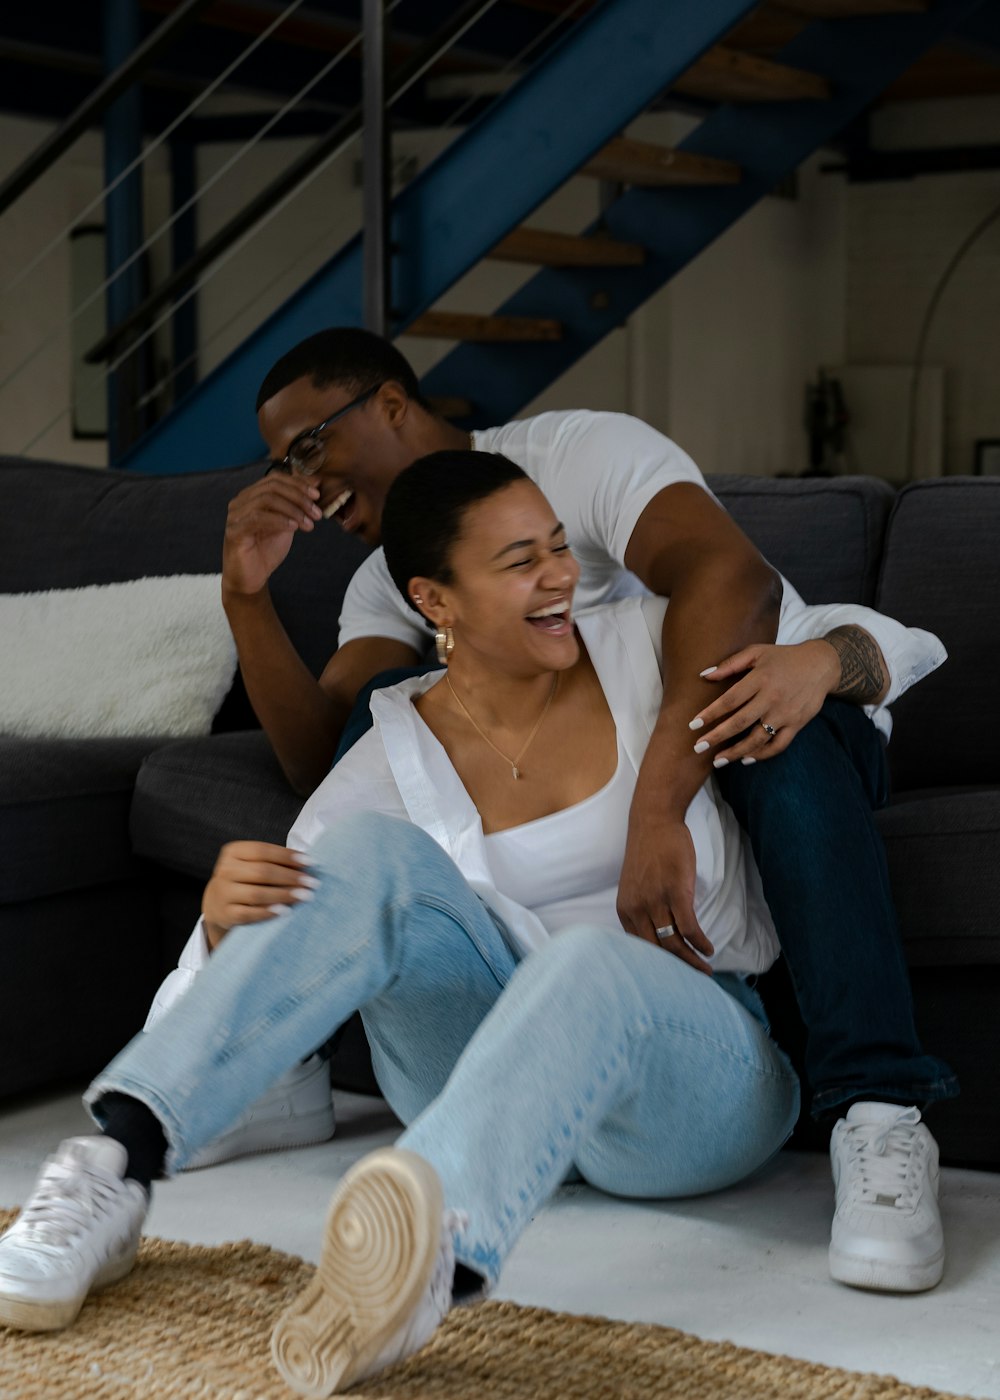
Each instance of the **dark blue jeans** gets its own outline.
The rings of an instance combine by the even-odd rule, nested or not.
[[[880,732],[858,706],[831,699],[782,755],[745,767],[738,763],[717,771],[719,787],[749,837],[806,1033],[801,1066],[812,1094],[811,1109],[816,1118],[858,1098],[888,1099],[923,1105],[958,1094],[957,1080],[947,1064],[922,1050],[915,1027],[911,990],[890,889],[884,848],[872,812],[888,800],[888,768]],[[371,726],[370,693],[436,666],[380,672],[360,694],[336,755],[338,760]],[[769,983],[765,978],[760,988],[770,1014]]]
[[[888,767],[881,735],[859,706],[828,698],[819,714],[801,731],[783,754],[747,767],[737,763],[718,771],[719,788],[748,834],[805,1029],[804,1066],[816,1118],[858,1098],[887,1099],[923,1105],[958,1094],[957,1080],[948,1065],[923,1051],[915,1028],[911,990],[890,889],[884,847],[872,814],[889,800]],[[768,1006],[767,985],[760,987]]]
[[[385,670],[377,674],[359,693],[343,732],[333,762],[334,767],[372,725],[373,721],[370,706],[371,697],[376,690],[390,686],[412,677],[428,674],[432,671],[442,669],[439,663],[435,662],[416,667],[404,667]]]

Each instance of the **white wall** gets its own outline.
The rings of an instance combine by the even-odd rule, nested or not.
[[[922,322],[935,286],[957,249],[982,219],[1000,205],[1000,172],[927,176],[906,182],[856,186],[852,191],[848,223],[848,357],[853,363],[912,365]],[[944,409],[945,413],[944,465],[946,474],[972,472],[975,440],[1000,436],[1000,217],[969,251],[942,295],[926,344],[925,363],[945,369]]]
[[[935,287],[955,253],[992,210],[1000,211],[1000,171],[920,176],[916,179],[852,186],[848,206],[847,243],[847,355],[852,364],[912,366],[922,325]],[[926,345],[923,363],[943,370],[943,470],[947,475],[972,472],[976,439],[1000,437],[1000,345],[995,329],[1000,311],[1000,217],[970,249],[942,294]],[[882,151],[995,144],[1000,125],[1000,96],[890,104],[874,113],[871,131],[873,144]],[[931,405],[932,380],[926,375],[920,386],[920,408]]]
[[[15,287],[6,290],[53,240],[78,221],[95,224],[104,222],[101,205],[87,215],[86,209],[103,188],[102,145],[97,134],[88,134],[75,144],[45,175],[0,217],[0,451],[99,466],[106,464],[106,442],[73,439],[70,410],[71,374],[70,319],[73,312],[68,247],[64,241]],[[0,122],[0,179],[10,174],[54,129],[45,123],[5,117]],[[169,184],[159,152],[149,163],[145,188],[147,227],[155,227],[166,217],[169,207]],[[151,250],[157,268],[165,267],[165,248]]]
[[[30,450],[32,455],[102,465],[105,459],[105,444],[72,442],[70,431],[69,259],[64,245],[15,288],[3,290],[78,214],[102,188],[100,142],[88,136],[0,218],[0,264],[0,450],[10,454]],[[52,130],[44,123],[4,118],[0,143],[0,171],[6,177]],[[31,364],[18,369],[31,356]]]
[[[675,438],[707,472],[742,472],[768,475],[805,469],[807,442],[803,426],[805,387],[820,365],[842,356],[844,344],[844,236],[846,191],[843,179],[819,174],[823,157],[816,156],[800,169],[798,195],[794,200],[770,197],[760,202],[646,304],[637,317],[638,344],[635,359],[644,368],[633,404],[635,412]]]

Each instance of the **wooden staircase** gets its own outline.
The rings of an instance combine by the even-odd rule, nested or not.
[[[440,410],[470,427],[509,420],[643,303],[817,150],[828,142],[987,0],[773,0],[755,8],[749,0],[658,0],[506,0],[567,18],[558,39],[488,109],[394,196],[390,238],[398,251],[393,268],[393,331],[450,341],[449,351],[421,380],[422,391]],[[279,351],[325,324],[359,324],[364,270],[362,240],[358,234],[338,250],[131,450],[124,464],[145,471],[184,471],[196,438],[204,465],[231,462],[235,439],[222,406],[248,400]],[[585,231],[565,233],[531,226],[532,212],[574,175],[605,181],[600,214]],[[493,310],[444,310],[441,299],[482,259],[528,267],[529,278]],[[666,93],[677,93],[703,115],[675,149],[626,136],[632,122]],[[248,419],[245,451],[255,451],[256,435]],[[472,57],[467,72],[482,77],[482,64]],[[676,25],[664,12],[677,3]]]
[[[830,85],[824,77],[722,44],[712,47],[673,84],[670,91],[711,103],[822,102],[830,97]],[[658,189],[671,187],[736,185],[743,173],[737,163],[620,136],[605,144],[578,173],[623,187]],[[490,260],[556,268],[612,268],[642,265],[647,255],[643,246],[598,235],[580,236],[522,226],[509,234],[486,255]],[[562,338],[562,325],[555,319],[430,311],[409,325],[405,334],[467,343],[552,341]],[[925,0],[788,0],[795,12],[836,15],[878,11],[922,6]],[[470,406],[465,398],[438,397],[434,405],[448,416],[465,416]]]

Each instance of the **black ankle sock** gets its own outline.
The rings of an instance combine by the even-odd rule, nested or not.
[[[460,1302],[464,1297],[478,1293],[483,1289],[485,1281],[481,1275],[461,1263],[456,1261],[452,1293],[456,1302]]]
[[[125,1094],[113,1092],[101,1097],[94,1105],[104,1134],[124,1145],[128,1156],[125,1176],[139,1184],[148,1192],[152,1181],[161,1175],[168,1144],[160,1121],[150,1109],[139,1100]]]

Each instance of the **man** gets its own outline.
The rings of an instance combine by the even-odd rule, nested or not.
[[[915,633],[867,609],[851,608],[824,639],[774,647],[779,610],[799,601],[706,490],[696,466],[677,446],[635,419],[611,414],[555,413],[469,434],[435,416],[421,398],[413,370],[390,344],[362,330],[335,329],[310,337],[278,361],[261,385],[257,413],[273,469],[231,502],[224,546],[223,596],[249,697],[291,784],[305,795],[326,775],[358,695],[379,672],[420,663],[428,639],[393,587],[378,550],[360,567],[345,596],[338,649],[317,682],[293,649],[272,606],[267,582],[302,533],[335,525],[377,546],[383,501],[394,478],[420,456],[449,447],[501,452],[523,467],[550,499],[581,565],[578,608],[645,590],[670,598],[663,634],[664,698],[633,801],[619,900],[621,924],[631,933],[656,934],[667,950],[705,971],[712,949],[693,914],[694,853],[683,815],[712,768],[749,837],[807,1031],[806,1064],[815,1116],[838,1116],[831,1143],[837,1202],[830,1256],[833,1277],[863,1287],[917,1290],[939,1281],[944,1250],[936,1198],[937,1150],[917,1108],[958,1092],[951,1070],[920,1048],[882,850],[871,812],[888,798],[883,743],[862,707],[895,698],[878,650],[916,680],[940,661],[942,653],[907,654]]]

